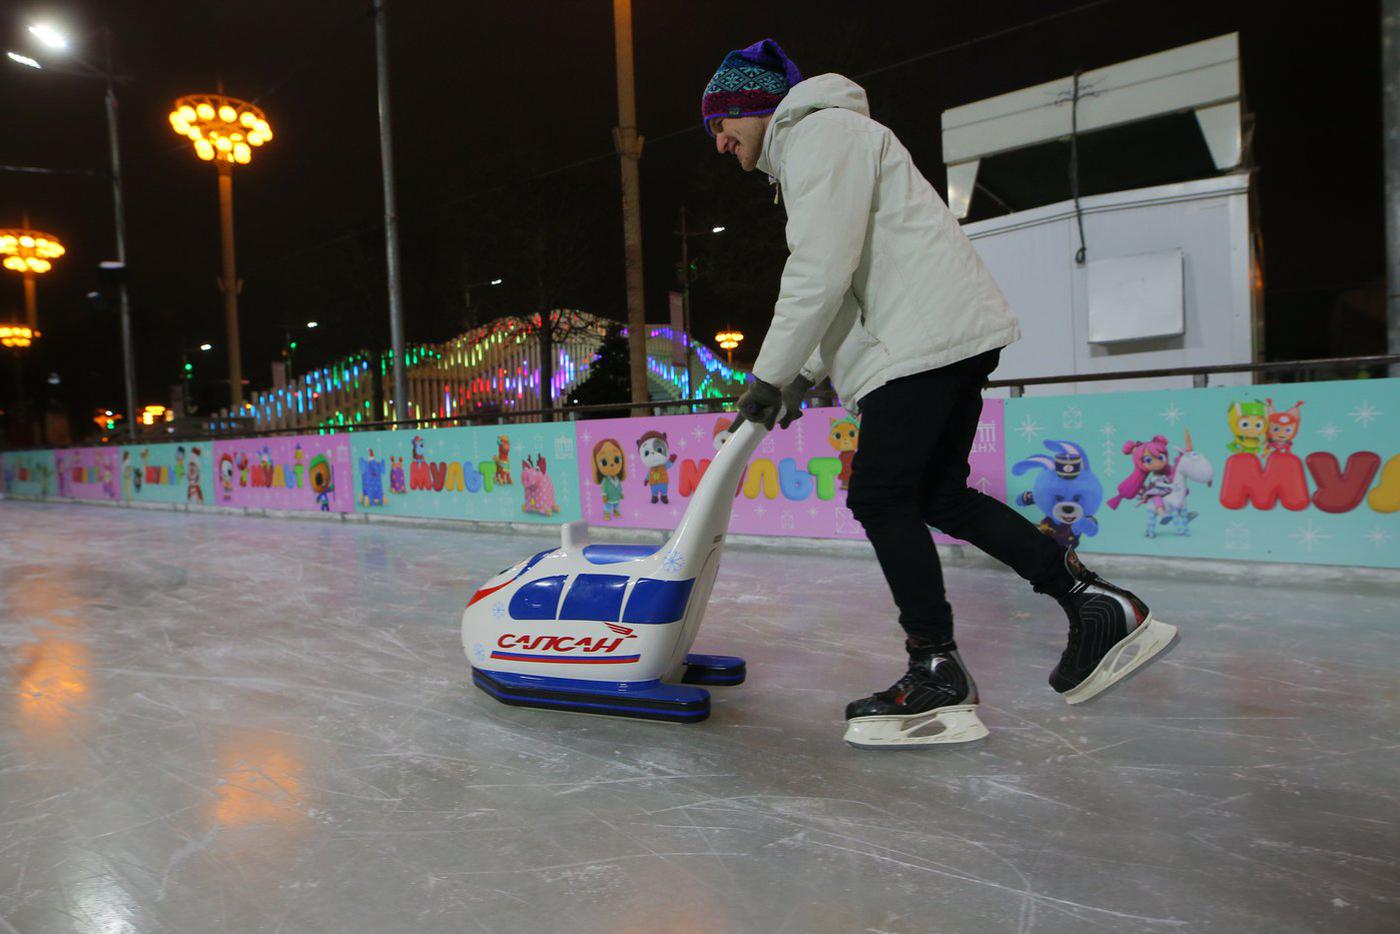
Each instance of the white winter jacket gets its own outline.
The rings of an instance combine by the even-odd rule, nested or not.
[[[937,192],[915,167],[908,152],[891,131],[870,118],[864,89],[841,75],[825,74],[797,83],[779,105],[765,133],[758,167],[777,181],[788,212],[786,235],[789,251],[772,322],[753,370],[755,376],[780,388],[801,372],[816,383],[828,374],[843,403],[856,412],[861,398],[893,379],[941,367],[1014,342],[1019,336],[1018,322],[997,285]]]

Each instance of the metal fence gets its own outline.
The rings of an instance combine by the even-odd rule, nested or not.
[[[137,442],[194,441],[222,438],[265,437],[304,434],[331,434],[366,431],[487,425],[548,421],[571,421],[583,419],[722,411],[737,402],[737,395],[698,398],[521,409],[488,413],[465,411],[446,416],[398,420],[386,419],[334,425],[256,429],[249,419],[214,418],[171,423],[140,433]],[[987,389],[1008,389],[1012,397],[1021,397],[1026,387],[1106,381],[1175,377],[1191,377],[1196,388],[1207,387],[1213,374],[1242,372],[1292,375],[1293,380],[1385,377],[1389,368],[1400,366],[1400,354],[1249,363],[1034,377],[989,381]],[[809,392],[807,404],[840,404],[834,392],[823,390]]]

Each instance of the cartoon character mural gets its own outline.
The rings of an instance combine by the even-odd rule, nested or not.
[[[371,447],[368,452],[368,457],[359,459],[359,467],[361,483],[361,506],[384,506],[383,477],[386,466],[385,462],[375,458],[374,452]]]
[[[1051,454],[1038,454],[1020,461],[1013,466],[1013,474],[1018,476],[1032,470],[1040,470],[1031,490],[1022,492],[1017,499],[1018,505],[1038,507],[1045,516],[1037,528],[1067,548],[1077,547],[1082,536],[1097,536],[1098,524],[1095,516],[1103,501],[1103,485],[1093,472],[1088,455],[1078,444],[1068,441],[1046,440],[1043,444]]]
[[[1267,417],[1268,421],[1265,457],[1278,453],[1291,453],[1293,442],[1300,428],[1300,409],[1304,402],[1299,400],[1291,409],[1283,411],[1276,410],[1273,398],[1267,398]]]
[[[249,462],[246,452],[240,452],[237,464],[239,477],[239,487],[247,487],[249,479]]]
[[[623,497],[623,483],[626,477],[626,467],[624,453],[621,445],[616,439],[606,438],[595,444],[591,457],[594,479],[601,489],[603,504],[603,520],[610,521],[613,517],[622,518],[621,503]]]
[[[311,489],[315,494],[315,500],[319,505],[321,511],[330,511],[330,498],[335,489],[331,462],[326,454],[317,454],[311,459],[309,472]]]
[[[512,485],[512,480],[510,470],[510,442],[508,437],[503,434],[498,437],[498,455],[493,459],[496,466],[495,483],[499,485]]]
[[[390,492],[397,494],[407,494],[406,475],[402,456],[390,456]]]
[[[226,451],[221,454],[218,466],[219,483],[223,493],[223,499],[227,500],[231,499],[236,470],[233,456]]]
[[[182,444],[176,448],[175,455],[175,482],[178,483],[182,481],[184,476],[184,468],[186,456],[186,452]]]
[[[1177,448],[1177,457],[1172,466],[1169,491],[1161,498],[1166,511],[1159,520],[1163,524],[1171,523],[1179,535],[1189,535],[1189,524],[1199,514],[1188,510],[1187,503],[1190,491],[1189,483],[1194,482],[1212,486],[1214,477],[1213,465],[1202,452],[1193,449],[1190,433],[1188,429],[1185,433],[1185,448]]]
[[[839,419],[831,418],[828,438],[828,442],[838,454],[842,467],[837,479],[842,490],[848,490],[854,456],[858,447],[859,431],[859,423],[855,418],[850,416]]]
[[[677,460],[677,455],[671,452],[666,433],[651,430],[644,433],[637,441],[640,462],[648,470],[643,482],[651,490],[651,503],[669,504],[669,466]]]
[[[1164,521],[1168,510],[1162,498],[1171,490],[1171,471],[1169,459],[1169,444],[1165,436],[1157,435],[1147,442],[1127,441],[1122,448],[1123,453],[1131,457],[1133,464],[1133,471],[1117,488],[1117,495],[1108,501],[1109,509],[1116,509],[1124,499],[1136,499],[1139,506],[1148,506],[1149,512],[1145,533],[1146,537],[1156,538],[1158,522]]]
[[[1229,424],[1234,440],[1227,446],[1231,452],[1259,454],[1263,454],[1268,421],[1267,405],[1257,400],[1243,402],[1234,402],[1227,411]]]
[[[201,452],[201,447],[196,446],[191,448],[190,457],[185,467],[185,471],[187,478],[187,502],[197,502],[204,504],[199,463]],[[183,447],[176,454],[183,454]]]
[[[553,482],[547,473],[547,463],[543,454],[538,454],[532,459],[527,457],[522,464],[521,484],[525,495],[522,511],[548,516],[558,513],[560,509],[557,503]]]

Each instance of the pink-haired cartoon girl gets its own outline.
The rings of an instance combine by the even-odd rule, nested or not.
[[[1168,442],[1164,436],[1158,435],[1146,442],[1129,441],[1124,444],[1123,453],[1131,456],[1135,470],[1118,486],[1118,495],[1109,500],[1108,504],[1111,509],[1116,509],[1123,500],[1136,498],[1140,505],[1145,505],[1150,509],[1145,533],[1148,538],[1156,538],[1157,526],[1168,509],[1163,499],[1171,489],[1171,475]]]

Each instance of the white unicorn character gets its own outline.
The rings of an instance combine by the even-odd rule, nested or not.
[[[1190,490],[1188,481],[1213,485],[1214,467],[1202,452],[1193,449],[1189,429],[1185,434],[1185,449],[1177,448],[1178,456],[1173,465],[1169,490],[1162,498],[1164,509],[1160,520],[1162,524],[1172,523],[1179,535],[1189,535],[1189,524],[1199,513],[1187,511],[1187,502]]]

